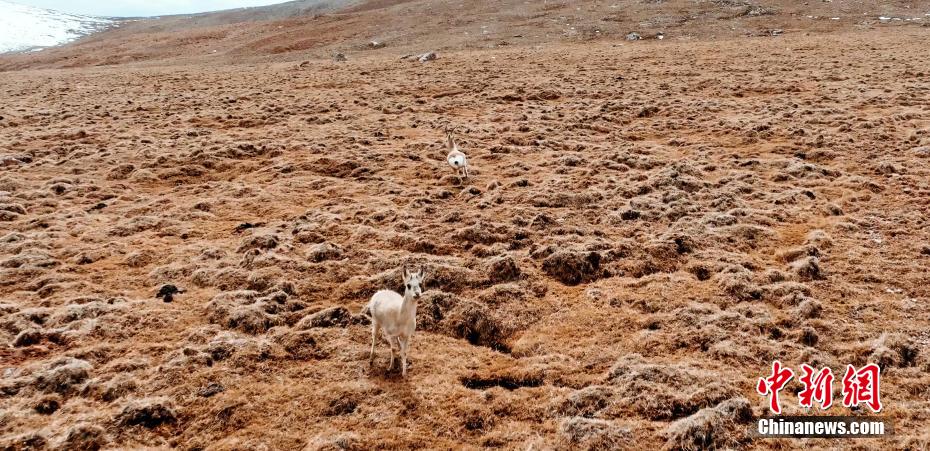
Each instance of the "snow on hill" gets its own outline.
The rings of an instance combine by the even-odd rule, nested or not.
[[[0,0],[0,53],[36,49],[62,44],[113,25],[113,20],[96,17],[73,15],[51,10],[16,4]]]

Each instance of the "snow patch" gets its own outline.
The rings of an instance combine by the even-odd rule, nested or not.
[[[81,37],[106,28],[113,24],[112,20],[97,17],[74,15],[51,10],[22,5],[0,0],[0,53],[30,50],[35,51],[45,47],[55,46],[69,42]]]

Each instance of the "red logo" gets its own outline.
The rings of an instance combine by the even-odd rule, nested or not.
[[[802,363],[801,368],[804,373],[799,379],[805,388],[798,394],[800,406],[810,408],[813,406],[814,401],[819,402],[822,410],[828,409],[832,404],[832,385],[834,378],[831,368],[825,368],[815,373],[814,369],[808,365]]]
[[[781,410],[778,397],[778,393],[782,390],[787,382],[791,380],[794,374],[792,370],[788,368],[782,368],[780,361],[775,360],[773,363],[771,376],[767,378],[760,378],[757,387],[757,392],[764,396],[770,394],[770,408],[775,414],[780,414]]]
[[[882,408],[879,392],[880,390],[880,368],[875,364],[867,364],[857,371],[852,365],[847,365],[847,369],[843,379],[843,405],[847,407],[852,407],[864,403],[874,412],[879,412]]]
[[[873,363],[864,366],[858,370],[852,365],[848,365],[842,381],[843,405],[849,408],[864,404],[874,412],[879,412],[883,407],[880,400],[880,367]],[[833,400],[833,389],[834,376],[830,368],[823,368],[818,371],[806,364],[801,364],[802,374],[799,379],[804,388],[798,393],[800,407],[811,408],[818,402],[822,410],[826,410],[832,406]],[[789,368],[784,368],[779,360],[773,362],[771,376],[759,379],[756,389],[761,396],[770,396],[770,409],[776,414],[780,414],[779,393],[794,376],[794,372]]]

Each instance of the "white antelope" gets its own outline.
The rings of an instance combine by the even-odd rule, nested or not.
[[[466,155],[460,151],[455,141],[451,132],[447,132],[447,145],[449,152],[447,156],[447,161],[451,167],[455,168],[463,178],[468,178],[468,164]]]
[[[425,272],[423,268],[412,274],[404,267],[403,272],[403,278],[405,289],[403,296],[392,290],[380,290],[373,295],[369,304],[372,321],[372,342],[370,356],[370,364],[373,364],[375,355],[375,346],[379,329],[383,331],[385,338],[388,342],[391,350],[390,370],[394,367],[394,344],[398,345],[400,353],[402,368],[402,376],[406,378],[406,366],[409,343],[414,333],[416,326],[416,318],[417,300],[422,293],[421,286],[425,277]]]

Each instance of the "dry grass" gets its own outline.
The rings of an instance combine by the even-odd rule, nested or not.
[[[632,3],[621,17],[594,4],[530,5],[482,38],[480,26],[509,2],[436,6],[449,20],[442,30],[409,22],[428,2],[409,2],[382,10],[281,22],[282,32],[258,23],[172,50],[173,38],[144,47],[128,29],[72,48],[0,59],[0,67],[34,67],[0,75],[0,340],[11,345],[0,351],[0,448],[365,449],[789,448],[794,441],[759,441],[747,436],[747,419],[767,412],[753,385],[776,358],[796,369],[802,362],[835,370],[872,361],[882,364],[882,396],[899,435],[890,440],[856,442],[864,447],[920,449],[927,442],[928,324],[930,128],[927,29],[910,24],[878,25],[868,17],[920,10],[857,4],[838,21],[806,19],[836,12],[839,2],[769,3],[775,15],[737,15],[744,7],[677,1]],[[386,368],[386,348],[368,365],[370,330],[363,306],[378,288],[400,289],[402,265],[424,265],[428,273],[406,380]],[[327,47],[272,58],[262,49],[285,46],[304,31],[336,40],[396,16],[409,37],[395,36],[384,49],[346,50],[346,63],[332,63]],[[618,37],[645,22],[642,36],[665,30],[667,39],[636,42],[545,37],[602,24]],[[442,139],[445,126],[454,126],[476,174],[464,181],[450,175]],[[90,65],[128,53],[149,63],[39,71],[42,65]],[[428,43],[440,57],[424,65],[398,58]],[[169,302],[155,296],[165,283],[183,290]],[[201,54],[215,43],[230,44],[213,61]],[[834,442],[810,441],[807,447],[829,449]],[[255,64],[229,64],[237,54]],[[695,18],[674,12],[697,7]],[[772,38],[770,28],[789,30]]]

